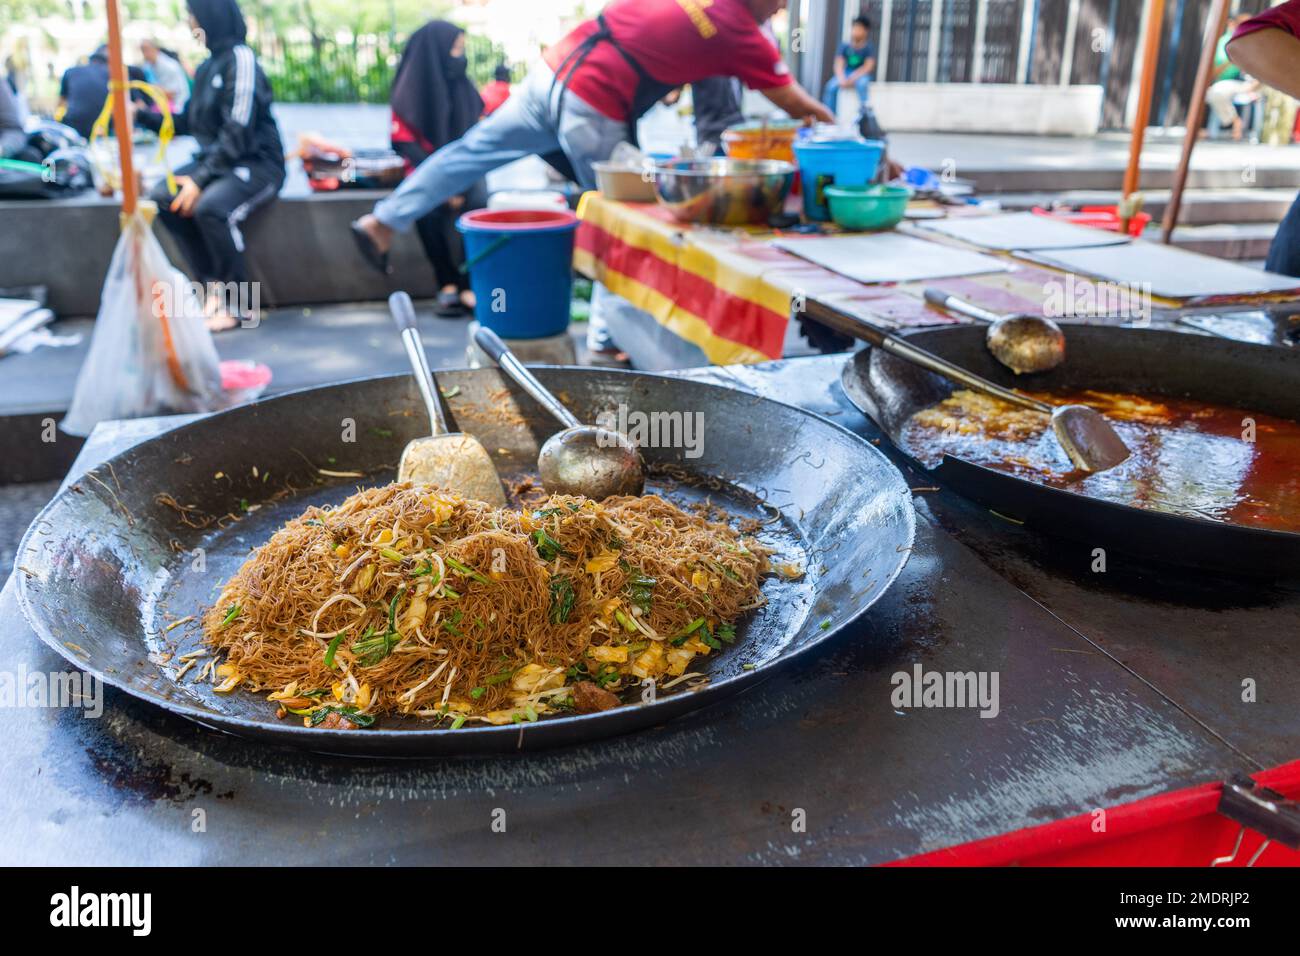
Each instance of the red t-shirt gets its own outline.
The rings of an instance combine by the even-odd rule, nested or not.
[[[1234,34],[1234,39],[1263,29],[1274,28],[1281,29],[1300,39],[1300,0],[1287,0],[1289,1],[1266,11],[1242,24]]]
[[[509,82],[492,80],[479,92],[484,105],[482,116],[486,116],[491,114],[503,104],[511,94],[511,86]]]
[[[751,89],[769,89],[788,85],[793,81],[777,47],[765,36],[744,0],[614,0],[602,11],[607,25],[620,46],[656,81],[675,87],[717,75],[736,76]],[[629,117],[639,77],[634,69],[610,42],[598,43],[571,76],[572,60],[562,73],[573,93],[605,115],[623,121]],[[544,58],[553,71],[558,69],[568,53],[599,28],[594,20],[585,22],[545,51]]]

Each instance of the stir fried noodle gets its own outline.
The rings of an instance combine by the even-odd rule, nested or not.
[[[562,710],[603,710],[618,703],[615,692],[651,677],[666,686],[688,675],[692,659],[719,650],[735,639],[735,624],[744,612],[761,604],[760,578],[767,570],[768,550],[722,523],[709,521],[655,496],[611,498],[599,503],[579,497],[554,496],[533,512],[499,509],[423,486],[402,483],[360,491],[333,508],[312,508],[288,524],[248,558],[203,619],[206,642],[225,653],[220,690],[269,691],[284,713],[300,716],[308,726],[368,727],[379,714],[406,714],[449,721],[456,728],[471,720],[504,724]]]

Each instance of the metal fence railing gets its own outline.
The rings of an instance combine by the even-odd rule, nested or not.
[[[275,36],[262,37],[254,44],[262,67],[272,86],[275,98],[280,102],[343,103],[386,103],[406,38],[364,33],[344,42],[329,39],[287,41]],[[486,37],[466,35],[466,46],[469,77],[480,87],[492,79],[495,69],[505,58],[501,47]],[[513,79],[521,79],[521,67],[515,67]]]

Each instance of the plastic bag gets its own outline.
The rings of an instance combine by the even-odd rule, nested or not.
[[[150,228],[153,208],[145,203],[125,224],[107,274],[89,352],[79,374],[72,404],[60,427],[71,435],[87,435],[101,420],[212,411],[232,403],[232,397],[223,392],[218,354],[205,324],[202,305],[193,283],[170,263]]]

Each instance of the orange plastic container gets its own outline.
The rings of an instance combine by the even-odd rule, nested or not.
[[[724,131],[721,138],[726,156],[737,159],[770,159],[795,163],[793,148],[794,139],[799,128],[798,123],[783,122],[770,124],[748,123],[732,127]]]

